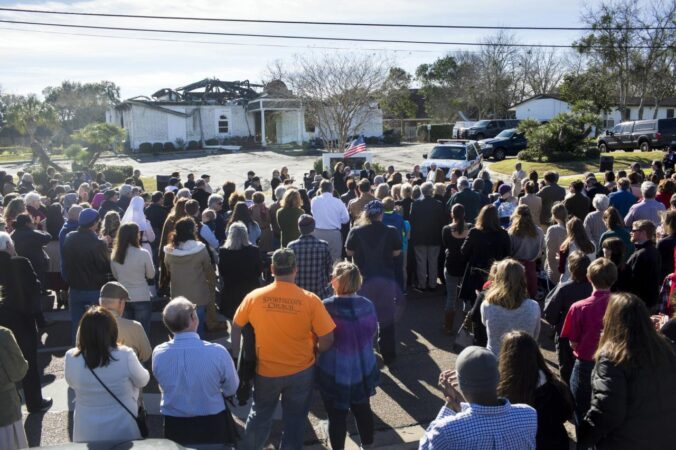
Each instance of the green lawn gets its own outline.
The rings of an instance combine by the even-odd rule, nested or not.
[[[152,193],[157,190],[156,176],[141,176],[141,179],[144,185],[144,189],[147,193],[148,192]]]
[[[521,162],[523,170],[527,173],[532,170],[536,170],[541,177],[548,170],[556,171],[565,179],[571,178],[571,180],[588,172],[599,172],[599,160],[596,159],[549,163],[550,162],[535,162],[519,161],[515,159],[506,159],[502,161],[491,163],[490,169],[496,172],[509,175],[514,171],[514,166],[517,162]],[[665,153],[661,151],[643,152],[636,151],[632,152],[616,151],[603,154],[614,157],[614,171],[625,169],[629,169],[630,164],[634,162],[639,162],[642,168],[649,168],[652,160],[661,160]]]

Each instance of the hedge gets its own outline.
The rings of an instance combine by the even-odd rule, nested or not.
[[[187,149],[190,150],[195,150],[200,148],[200,145],[198,141],[190,140],[187,145]]]
[[[93,173],[101,172],[103,173],[107,181],[113,184],[117,184],[122,183],[128,178],[132,177],[133,173],[133,167],[129,165],[117,166],[110,166],[103,164],[95,164],[93,167]]]
[[[210,139],[208,139],[205,141],[205,145],[213,146],[214,145],[219,145],[219,143],[218,139],[214,138]]]
[[[163,150],[166,152],[169,152],[176,151],[176,146],[171,142],[165,142],[163,146]]]
[[[418,125],[416,132],[416,134],[418,141],[425,142],[435,142],[439,139],[448,139],[452,138],[453,124],[443,123],[445,124],[433,124],[429,125],[430,129],[428,132],[428,125]]]
[[[164,144],[159,142],[157,142],[152,144],[152,152],[155,153],[160,153],[162,152],[164,148]]]
[[[139,145],[139,152],[142,153],[151,153],[152,151],[152,144],[149,142],[144,142]]]

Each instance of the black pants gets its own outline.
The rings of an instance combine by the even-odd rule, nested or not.
[[[188,446],[192,444],[205,444],[210,443],[219,444],[230,443],[231,436],[227,436],[226,417],[225,418],[226,411],[214,415],[190,417],[183,417],[163,416],[164,420],[164,437],[182,445]]]
[[[347,418],[348,410],[343,410],[335,409],[331,401],[323,397],[325,408],[327,412],[329,423],[328,429],[331,448],[337,450],[344,449],[347,430]],[[369,401],[365,403],[351,404],[350,409],[355,419],[362,446],[372,444],[374,439],[374,420]]]
[[[11,330],[15,337],[24,357],[28,364],[28,370],[22,382],[24,394],[24,401],[29,412],[39,410],[43,399],[41,389],[40,376],[37,358],[38,335],[34,316],[30,314],[25,314],[6,308],[0,308],[0,325],[1,325]]]

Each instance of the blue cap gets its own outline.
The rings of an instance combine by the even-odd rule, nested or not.
[[[100,217],[98,212],[94,209],[90,208],[86,208],[81,211],[78,218],[78,225],[84,227],[88,227],[95,223]]]
[[[375,217],[379,215],[384,213],[384,208],[383,203],[378,200],[373,200],[365,205],[364,210],[369,217]]]

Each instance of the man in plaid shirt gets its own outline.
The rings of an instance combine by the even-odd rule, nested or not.
[[[332,269],[332,259],[328,243],[312,235],[315,228],[315,221],[312,216],[305,214],[299,218],[298,224],[301,235],[300,239],[290,242],[287,247],[293,251],[296,257],[297,269],[296,284],[300,287],[317,295],[322,299],[329,297],[332,293],[330,282],[330,278]]]

